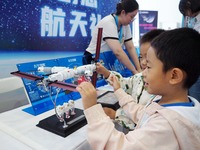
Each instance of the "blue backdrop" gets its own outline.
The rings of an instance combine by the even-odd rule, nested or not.
[[[10,72],[17,70],[16,64],[36,61],[41,60],[52,59],[77,55],[81,55],[88,45],[91,38],[91,31],[100,19],[107,15],[116,11],[116,5],[118,0],[109,1],[105,0],[21,0],[20,2],[15,0],[2,0],[0,3],[0,51],[0,70],[5,70],[0,74],[0,78],[11,77]]]
[[[19,3],[15,0],[7,0],[5,1],[1,1],[0,30],[1,30],[0,39],[0,50],[23,50],[46,51],[81,51],[85,49],[89,43],[91,36],[91,31],[98,21],[103,17],[115,11],[115,7],[118,0],[109,1],[105,0],[21,0]]]

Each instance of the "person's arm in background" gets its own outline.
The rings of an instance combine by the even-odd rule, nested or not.
[[[130,56],[133,61],[138,72],[141,72],[142,71],[140,65],[139,60],[137,55],[136,50],[133,44],[132,40],[128,40],[130,41],[126,41],[124,44]]]
[[[132,63],[127,55],[122,48],[118,40],[112,39],[106,39],[106,42],[113,52],[119,61],[125,66],[134,74],[138,73],[141,70],[138,70],[138,72]],[[139,65],[139,60],[138,63]],[[136,52],[135,53],[136,55]],[[137,58],[137,55],[136,56]]]

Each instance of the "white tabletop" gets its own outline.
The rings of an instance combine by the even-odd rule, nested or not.
[[[84,126],[75,132],[71,134],[66,137],[65,138],[38,127],[35,125],[39,123],[39,121],[44,119],[54,114],[55,114],[54,110],[51,110],[37,116],[33,116],[21,110],[30,106],[26,104],[26,106],[20,107],[16,109],[2,113],[0,115],[0,140],[1,146],[0,146],[2,150],[13,149],[17,150],[19,149],[23,149],[30,150],[28,149],[45,150],[56,150],[67,150],[82,149],[86,149],[88,150],[88,145],[86,142],[86,126]],[[78,108],[82,108],[82,104],[80,99],[75,101],[75,106]]]
[[[55,114],[54,109],[51,110],[36,116],[34,116],[23,111],[22,109],[29,107],[30,107],[30,105],[27,105],[20,107],[0,114],[0,146],[1,150],[13,150],[11,149],[18,150],[27,150],[31,149],[38,150],[90,150],[89,144],[87,143],[86,136],[87,136],[86,131],[87,125],[84,126],[78,130],[71,134],[66,137],[63,137],[43,129],[36,126],[39,122],[40,121],[46,118]],[[111,89],[113,88],[107,85],[99,88],[98,92],[98,96],[109,90],[113,90]],[[75,107],[78,108],[83,109],[82,103],[81,99],[75,101]]]

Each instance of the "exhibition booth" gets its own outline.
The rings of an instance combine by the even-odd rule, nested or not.
[[[76,86],[83,81],[83,72],[90,74],[88,80],[92,80],[95,70],[92,63],[90,66],[82,65],[82,56],[90,41],[93,27],[105,16],[114,12],[116,4],[118,0],[111,1],[101,0],[91,0],[79,1],[71,0],[39,1],[35,2],[22,0],[24,5],[14,4],[10,1],[4,1],[1,9],[5,10],[2,16],[4,32],[2,31],[0,42],[0,69],[2,70],[0,76],[0,138],[2,144],[1,148],[4,150],[11,149],[28,149],[48,150],[53,149],[66,150],[87,150],[91,149],[87,141],[87,122],[84,116],[82,103],[80,94],[76,90]],[[137,53],[140,54],[139,45],[139,40],[142,35],[153,29],[159,28],[168,29],[180,27],[182,23],[182,15],[178,15],[179,20],[175,19],[168,21],[162,21],[163,17],[163,11],[158,10],[158,0],[152,0],[151,7],[148,0],[142,2],[137,1],[140,5],[140,9],[135,21],[131,25],[133,40]],[[113,96],[113,89],[105,80],[101,75],[97,75],[95,80],[98,96],[98,103],[116,109],[119,107],[117,100]],[[99,54],[98,61],[104,65],[108,70],[117,71],[124,77],[130,77],[132,74],[116,57],[112,51],[106,51]],[[171,0],[177,7],[176,11],[178,14],[178,1]],[[57,73],[65,71],[62,80]],[[69,105],[71,101],[73,105],[65,108],[65,104]],[[109,98],[112,99],[109,103],[104,100]],[[60,109],[68,109],[63,113]],[[128,55],[126,48],[124,50]],[[53,69],[59,69],[54,72]]]

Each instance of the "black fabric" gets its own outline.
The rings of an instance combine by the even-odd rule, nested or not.
[[[93,56],[90,52],[86,51],[85,51],[83,55],[82,61],[83,65],[92,64],[90,63],[94,61],[94,58],[91,56]]]

